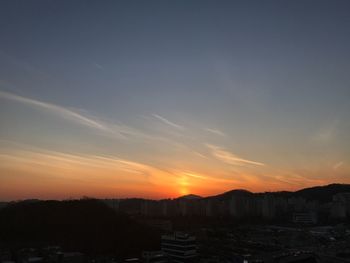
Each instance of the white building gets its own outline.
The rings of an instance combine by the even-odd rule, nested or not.
[[[196,258],[197,254],[196,238],[188,234],[180,232],[176,232],[171,235],[163,235],[161,240],[161,244],[162,250],[168,257],[172,262],[184,263],[185,262],[192,262]]]

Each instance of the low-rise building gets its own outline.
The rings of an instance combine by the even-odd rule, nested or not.
[[[142,254],[142,258],[144,263],[167,263],[168,261],[167,257],[163,251],[144,251]]]
[[[312,212],[298,212],[293,214],[293,222],[297,224],[302,224],[309,225],[316,224],[317,222],[317,217],[316,213]]]

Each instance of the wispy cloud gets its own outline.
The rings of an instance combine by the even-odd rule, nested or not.
[[[336,170],[341,167],[344,163],[343,162],[339,162],[335,164],[334,163],[333,169]]]
[[[123,181],[131,181],[150,182],[153,184],[168,184],[172,179],[172,174],[164,170],[148,164],[132,160],[121,158],[117,156],[92,155],[68,153],[46,150],[30,146],[20,149],[8,149],[0,151],[0,169],[6,167],[11,167],[29,169],[38,173],[43,171],[61,174],[62,170],[66,170],[67,174],[86,177],[89,175],[90,179],[99,180],[103,178],[117,179]]]
[[[226,136],[223,132],[217,129],[205,128],[205,131],[212,133],[216,135],[222,136]]]
[[[208,159],[208,157],[196,151],[192,151],[194,155],[198,156],[204,159]]]
[[[105,68],[101,65],[97,63],[94,63],[94,66],[97,68],[102,70],[103,69]]]
[[[152,116],[156,118],[166,124],[175,128],[182,130],[184,129],[184,127],[173,122],[157,114],[152,114]]]
[[[87,126],[101,130],[109,130],[106,126],[91,118],[82,115],[74,111],[61,106],[25,97],[2,91],[0,91],[0,98],[2,98],[33,106],[39,108],[43,109],[48,110],[66,119],[70,119],[71,120]]]
[[[86,113],[83,114],[71,109],[58,105],[34,99],[17,95],[15,94],[3,91],[0,91],[0,98],[28,105],[36,108],[40,110],[48,111],[60,117],[74,122],[103,132],[104,135],[112,137],[116,139],[125,139],[129,137],[136,138],[143,140],[154,140],[156,137],[158,140],[162,139],[155,136],[147,134],[144,132],[124,124],[90,116]]]
[[[212,181],[226,183],[235,183],[236,181],[237,180],[231,179],[220,178],[212,177],[208,176],[192,172],[183,172],[182,174],[190,177],[207,181]]]
[[[210,144],[206,144],[206,146],[210,149],[213,156],[217,158],[217,159],[229,164],[234,165],[242,166],[247,165],[252,165],[263,166],[266,164],[259,162],[250,160],[242,158],[230,152],[223,148]]]
[[[315,141],[323,143],[331,142],[329,141],[333,140],[337,133],[339,124],[339,121],[340,120],[336,119],[331,122],[327,123],[328,124],[322,127],[314,134],[313,135],[312,140]]]

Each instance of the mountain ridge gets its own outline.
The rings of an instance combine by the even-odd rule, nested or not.
[[[288,198],[295,197],[299,197],[303,198],[307,200],[317,200],[323,203],[331,201],[334,194],[345,192],[350,192],[350,184],[333,183],[328,185],[318,186],[309,187],[294,191],[286,191],[266,192],[262,192],[254,193],[244,189],[236,189],[230,190],[220,194],[206,197],[203,197],[203,199],[214,199],[223,200],[232,198],[234,196],[239,197],[258,196],[266,194],[270,194],[275,196]]]

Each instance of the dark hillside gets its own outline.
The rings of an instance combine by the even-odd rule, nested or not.
[[[51,201],[25,202],[12,203],[0,211],[0,243],[6,244],[10,247],[30,247],[50,245],[61,245],[64,249],[83,252],[89,254],[116,253],[122,255],[129,255],[138,254],[141,249],[150,249],[159,248],[159,233],[153,229],[150,229],[140,225],[130,219],[125,215],[118,214],[101,202],[97,200],[89,199],[82,200],[62,201]]]
[[[330,184],[330,185],[307,188],[294,192],[294,196],[302,197],[306,199],[307,200],[317,200],[321,203],[329,202],[333,200],[332,199],[333,195],[338,194],[336,193],[350,192],[350,185],[348,184]]]

